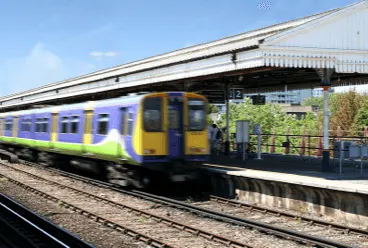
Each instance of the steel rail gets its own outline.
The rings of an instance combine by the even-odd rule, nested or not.
[[[193,227],[177,221],[164,217],[150,213],[146,211],[131,207],[125,204],[115,202],[92,194],[54,181],[44,178],[8,165],[4,165],[11,169],[29,176],[46,182],[64,189],[68,189],[78,194],[82,194],[92,199],[117,207],[121,209],[127,209],[131,212],[139,216],[143,216],[151,219],[159,223],[162,223],[180,230],[183,230],[195,235],[203,237],[210,240],[224,244],[230,247],[240,247],[253,248],[255,247],[229,238],[206,231],[198,228]]]
[[[247,227],[253,229],[285,239],[290,240],[290,239],[307,245],[313,245],[319,247],[326,247],[331,248],[333,247],[350,248],[356,247],[320,237],[310,235],[295,231],[275,226],[261,222],[239,217],[213,210],[203,208],[165,197],[159,196],[136,190],[128,190],[120,188],[113,184],[77,175],[57,169],[51,168],[46,168],[49,171],[92,184],[100,187],[107,188],[114,191],[133,196],[165,205],[188,211],[200,215],[225,222]],[[28,161],[20,160],[20,162],[31,166],[45,169],[44,167]]]
[[[165,243],[159,240],[148,236],[139,232],[123,226],[119,224],[113,222],[109,220],[82,209],[74,205],[68,203],[58,198],[27,185],[12,178],[7,176],[0,173],[0,175],[10,181],[10,182],[47,199],[59,204],[59,205],[72,211],[78,213],[106,226],[114,229],[124,234],[131,236],[136,239],[144,242],[152,246],[160,248],[176,248],[173,246]]]
[[[237,201],[216,196],[210,194],[209,198],[210,200],[218,203],[232,206],[240,208],[245,208],[251,211],[256,211],[265,214],[272,214],[276,216],[282,216],[294,219],[306,221],[311,225],[322,226],[335,229],[343,232],[346,234],[351,233],[366,236],[368,239],[368,230],[364,230],[356,228],[328,222],[321,220],[300,215],[290,213],[286,212],[265,207],[255,205],[243,202]]]
[[[76,237],[70,233],[48,221],[42,217],[34,213],[30,210],[22,206],[3,194],[0,194],[0,233],[1,239],[11,247],[30,247],[34,248],[43,247],[68,248],[66,247],[89,248],[94,247],[89,244]]]

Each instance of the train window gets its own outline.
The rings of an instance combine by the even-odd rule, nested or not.
[[[42,131],[42,127],[41,118],[36,118],[36,127],[35,132],[41,132]]]
[[[24,120],[23,119],[21,120],[20,131],[25,131],[24,124]]]
[[[120,125],[121,129],[121,135],[125,135],[126,134],[125,132],[125,128],[123,128],[127,126],[126,122],[127,120],[127,108],[121,108],[121,127]]]
[[[61,133],[68,133],[68,128],[69,118],[67,117],[62,117]]]
[[[26,132],[30,132],[31,130],[31,120],[28,118],[26,118],[22,120],[21,123],[21,131]]]
[[[77,134],[78,132],[79,120],[79,116],[72,116],[71,125],[71,133],[73,134]]]
[[[161,97],[157,98],[158,97],[154,98],[148,98],[144,100],[143,108],[144,110],[144,130],[148,132],[158,132],[162,131],[162,119],[161,115],[162,105],[162,99]]]
[[[178,129],[179,127],[179,111],[175,110],[169,110],[169,128],[172,129]]]
[[[23,119],[21,120],[20,131],[26,131],[25,123],[25,119]]]
[[[6,119],[5,126],[5,130],[7,131],[11,131],[13,126],[13,120],[12,119],[8,119],[7,121]]]
[[[204,130],[206,126],[206,122],[205,103],[203,100],[199,99],[188,99],[188,123],[189,123],[188,127],[188,131],[202,131]]]
[[[128,113],[127,118],[127,135],[132,136],[133,134],[133,125],[134,121],[133,117],[133,113]]]
[[[36,118],[36,127],[35,132],[42,133],[48,132],[48,123],[49,118]]]
[[[3,134],[4,126],[4,119],[0,118],[0,136],[4,135]]]
[[[109,116],[108,114],[99,114],[98,117],[98,134],[101,135],[107,135],[108,130]]]
[[[48,132],[48,130],[49,118],[43,118],[42,121],[42,126],[40,127],[42,127],[41,131],[44,132]]]
[[[31,130],[31,125],[32,123],[30,118],[26,118],[28,119],[25,119],[25,123],[24,124],[25,128],[24,128],[26,132],[30,132]]]

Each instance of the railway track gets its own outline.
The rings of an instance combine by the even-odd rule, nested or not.
[[[269,215],[279,217],[284,217],[304,224],[308,226],[314,226],[323,227],[337,231],[341,234],[352,234],[360,236],[365,239],[368,244],[368,230],[364,230],[352,227],[346,226],[317,219],[300,215],[294,214],[287,212],[251,204],[234,200],[224,198],[216,196],[210,195],[209,198],[210,202],[212,202],[231,207],[240,214],[244,214],[246,210],[249,213],[259,213],[265,215]],[[241,212],[237,211],[239,208]]]
[[[17,203],[10,198],[0,193],[0,241],[1,247],[9,247],[16,248],[20,247],[39,248],[43,247],[64,248],[70,247],[83,248],[91,248],[92,246],[83,241],[64,230],[60,228]]]
[[[209,196],[209,201],[197,203],[194,204],[208,209],[219,210],[240,218],[247,218],[271,224],[278,227],[290,229],[300,232],[321,237],[328,237],[338,242],[354,245],[359,244],[361,245],[358,247],[368,247],[368,230],[365,230],[324,221],[299,215],[258,206],[215,196]]]
[[[282,228],[249,219],[242,218],[228,214],[208,209],[185,203],[168,198],[158,196],[143,192],[133,190],[131,191],[118,188],[111,184],[91,179],[55,169],[49,169],[48,170],[55,173],[104,188],[135,197],[151,201],[156,203],[173,207],[203,216],[240,226],[244,226],[264,233],[273,235],[279,238],[291,240],[307,245],[311,245],[315,247],[355,247],[350,245],[312,235],[309,235],[293,231],[289,229]],[[222,242],[230,246],[247,247],[253,247],[246,244],[241,244],[238,246],[234,240],[225,241],[226,238],[218,235],[214,235],[202,230],[196,230],[190,227],[186,227],[181,223],[179,223],[178,227],[192,233],[194,232],[198,235],[207,235],[207,239],[214,239],[220,242]],[[17,170],[30,176],[38,178],[42,180],[47,180],[31,173],[10,167],[14,170]],[[25,161],[20,162],[33,166],[40,167],[36,164]],[[171,225],[177,225],[175,221],[169,220],[170,221],[164,220]],[[156,216],[149,217],[155,219],[162,221],[162,217]],[[148,213],[136,212],[137,214],[144,215]],[[91,195],[92,199],[97,199],[96,196]],[[119,206],[122,208],[127,208],[127,206]],[[6,163],[5,165],[9,167]]]
[[[109,200],[80,190],[73,187],[70,187],[56,182],[45,179],[31,173],[14,168],[7,165],[3,164],[9,168],[33,178],[43,181],[58,187],[61,189],[66,189],[73,193],[77,194],[79,201],[82,201],[81,196],[84,196],[88,198],[87,202],[91,203],[91,200],[105,204],[111,209],[113,207],[120,210],[124,210],[136,216],[141,220],[142,217],[152,220],[157,223],[165,226],[169,229],[176,229],[175,236],[185,238],[180,232],[186,232],[201,239],[205,239],[218,244],[211,247],[223,247],[224,245],[230,247],[244,247],[255,248],[253,246],[203,230],[189,226],[189,225],[171,219],[156,215],[140,209],[131,207],[127,205]],[[85,207],[81,207],[76,204],[70,203],[70,201],[66,201],[28,185],[12,178],[0,173],[4,177],[13,183],[21,187],[33,192],[57,203],[62,206],[84,215],[107,226],[121,231],[125,234],[127,234],[139,239],[155,247],[176,247],[176,246],[159,240],[150,236],[144,234],[122,225],[103,216],[103,214],[97,214],[93,211],[88,211]],[[163,229],[156,228],[160,231]],[[125,223],[129,220],[125,219]],[[190,243],[196,242],[192,240]],[[93,208],[97,207],[95,204]]]

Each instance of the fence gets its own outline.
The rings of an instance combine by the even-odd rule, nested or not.
[[[322,130],[319,131],[320,135],[310,135],[304,130],[303,134],[290,134],[290,128],[286,128],[286,134],[265,133],[261,135],[261,144],[263,153],[269,153],[273,154],[275,153],[289,155],[302,155],[315,156],[319,157],[322,156],[323,144],[323,139]],[[368,129],[366,126],[362,132],[362,136],[341,136],[345,131],[340,129],[336,130],[330,130],[330,133],[337,133],[341,135],[329,136],[330,156],[334,157],[335,148],[333,148],[336,141],[353,141],[359,144],[366,144],[368,140]],[[250,144],[254,146],[258,145],[257,139],[257,135],[251,133],[250,138]],[[232,140],[232,150],[235,151],[237,150],[235,140]]]

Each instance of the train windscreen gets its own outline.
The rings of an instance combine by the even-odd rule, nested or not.
[[[188,127],[188,131],[201,131],[205,130],[206,124],[206,108],[205,101],[201,99],[189,98],[188,101]]]
[[[144,100],[143,109],[144,107],[144,130],[148,132],[158,132],[162,131],[162,113],[161,115],[162,109],[162,98],[160,97],[151,97]]]

